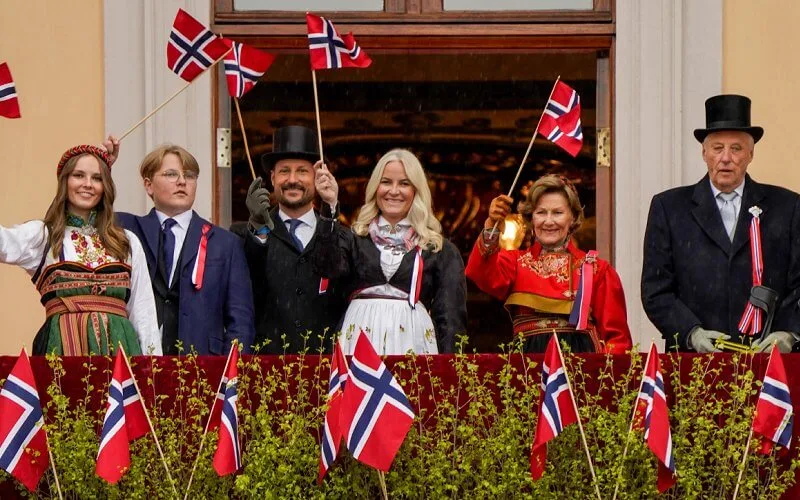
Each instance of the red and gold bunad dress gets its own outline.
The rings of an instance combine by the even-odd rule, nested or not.
[[[547,251],[537,242],[526,250],[500,250],[497,239],[486,241],[482,232],[472,250],[465,271],[467,276],[483,291],[505,302],[505,306],[512,318],[515,337],[523,337],[525,352],[544,352],[553,331],[559,333],[559,339],[568,343],[573,352],[623,353],[633,346],[627,321],[625,300],[620,278],[608,262],[591,256],[575,247],[571,241],[563,248]],[[589,314],[586,329],[578,330],[568,322],[577,294],[584,262],[592,264],[586,268],[594,271],[589,299]]]
[[[131,246],[129,260],[120,262],[106,252],[94,226],[73,215],[68,214],[61,255],[56,258],[49,248],[47,230],[42,221],[36,220],[8,228],[0,226],[0,262],[21,266],[31,275],[46,311],[46,321],[35,337],[33,352],[38,355],[49,353],[64,355],[110,354],[116,351],[117,344],[121,342],[128,354],[161,354],[162,348],[156,317],[155,304],[146,261],[140,242],[133,233],[126,231]]]

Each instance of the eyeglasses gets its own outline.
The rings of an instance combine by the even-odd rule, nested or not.
[[[173,183],[177,183],[179,178],[182,176],[187,183],[196,182],[198,178],[198,173],[191,171],[185,171],[181,172],[176,170],[168,170],[159,174],[159,175],[163,177],[168,181]]]

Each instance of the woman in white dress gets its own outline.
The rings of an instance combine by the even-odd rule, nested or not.
[[[323,203],[317,237],[321,239],[320,251],[315,253],[315,266],[318,273],[329,278],[349,279],[353,292],[341,326],[341,344],[345,354],[352,354],[358,331],[366,332],[378,354],[404,354],[409,351],[419,354],[431,354],[453,352],[456,335],[466,332],[466,288],[463,261],[457,248],[442,236],[440,222],[434,217],[431,205],[431,194],[423,168],[418,159],[408,150],[396,149],[387,153],[378,161],[367,184],[365,202],[351,231],[337,230],[335,218],[330,203]],[[336,181],[325,168],[317,177],[317,189],[322,195]]]
[[[115,189],[110,172],[111,159],[104,149],[83,144],[65,151],[57,167],[58,186],[56,194],[43,220],[35,220],[7,228],[0,225],[0,262],[20,266],[31,276],[46,310],[46,321],[35,337],[33,352],[38,355],[49,353],[65,355],[113,354],[120,342],[128,354],[162,354],[161,338],[156,321],[155,305],[145,257],[139,239],[116,224],[113,209]]]

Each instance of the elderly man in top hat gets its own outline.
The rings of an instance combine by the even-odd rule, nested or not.
[[[330,352],[336,328],[346,305],[341,286],[316,274],[313,269],[313,252],[324,251],[317,244],[318,213],[314,209],[314,200],[317,194],[336,213],[338,206],[336,181],[320,158],[315,132],[305,127],[299,126],[287,126],[274,131],[272,152],[262,155],[262,167],[269,177],[278,207],[270,208],[270,192],[263,185],[261,178],[256,179],[249,188],[246,202],[250,215],[248,224],[251,235],[245,239],[245,249],[253,286],[256,321],[256,345],[261,353]]]
[[[780,187],[758,183],[746,173],[754,155],[754,144],[760,140],[764,131],[750,122],[750,99],[737,95],[717,95],[706,100],[706,128],[693,131],[696,138],[702,145],[702,155],[709,172],[695,185],[671,189],[653,196],[645,236],[641,293],[644,310],[666,340],[667,348],[700,352],[717,352],[720,339],[752,346],[760,352],[776,343],[782,352],[791,351],[800,330],[800,195]],[[766,287],[774,302],[767,308],[768,301],[752,287],[756,285]]]

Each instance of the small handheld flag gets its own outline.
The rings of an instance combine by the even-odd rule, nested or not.
[[[643,377],[642,385],[636,403],[634,418],[634,424],[637,429],[644,430],[644,437],[648,447],[659,460],[657,485],[661,494],[675,484],[675,464],[672,449],[671,431],[669,422],[668,409],[664,389],[664,382],[660,367],[660,361],[658,352],[653,342]]]
[[[217,399],[213,405],[211,418],[217,419],[210,424],[214,426],[219,425],[219,437],[217,447],[213,460],[214,468],[219,476],[224,476],[238,471],[241,467],[241,452],[238,428],[238,367],[239,351],[235,343],[228,362]]]
[[[42,475],[49,466],[49,459],[41,404],[29,358],[23,349],[0,392],[0,467],[18,480],[31,491],[35,491]]]
[[[360,331],[357,339],[344,392],[341,410],[340,424],[344,433],[348,449],[356,459],[365,464],[384,472],[388,471],[414,420],[416,414],[402,388],[377,354],[366,335]]]
[[[552,142],[556,144],[573,156],[577,156],[583,144],[583,137],[580,116],[581,112],[580,99],[576,91],[563,82],[559,80],[554,87],[552,95],[545,108],[539,128],[539,133]]]
[[[216,60],[222,57],[229,49],[223,40],[215,35],[201,23],[182,9],[179,9],[174,21],[167,46],[167,59],[168,67],[185,81],[190,82],[214,64]]]
[[[763,383],[756,406],[755,415],[752,427],[753,431],[764,438],[762,442],[761,453],[769,454],[775,444],[788,448],[790,447],[793,427],[793,411],[786,373],[781,355],[777,346],[773,346]]]
[[[143,436],[148,433],[149,427],[143,403],[134,383],[133,376],[125,360],[122,349],[118,349],[116,354],[112,377],[110,382],[107,409],[103,424],[96,464],[96,474],[113,485],[123,476],[130,466],[130,457],[129,446],[130,442]]]
[[[569,425],[576,423],[578,419],[575,409],[573,398],[556,344],[557,338],[553,335],[547,346],[543,363],[542,382],[542,395],[536,431],[531,451],[531,473],[534,481],[541,478],[546,468],[547,443],[556,437]]]
[[[255,86],[259,79],[264,74],[274,61],[276,56],[259,50],[244,44],[225,39],[225,43],[233,49],[226,56],[224,62],[228,92],[231,97],[240,98]]]
[[[327,409],[325,415],[322,439],[318,481],[320,484],[338,455],[343,436],[343,432],[340,420],[342,397],[347,377],[346,362],[339,342],[337,341],[332,355],[329,382]]]
[[[0,63],[0,115],[11,119],[20,118],[20,110],[16,88],[9,69],[7,63]]]
[[[348,67],[363,68],[370,66],[372,61],[356,42],[351,32],[341,37],[330,20],[313,14],[306,13],[311,66],[312,70],[348,68]]]

